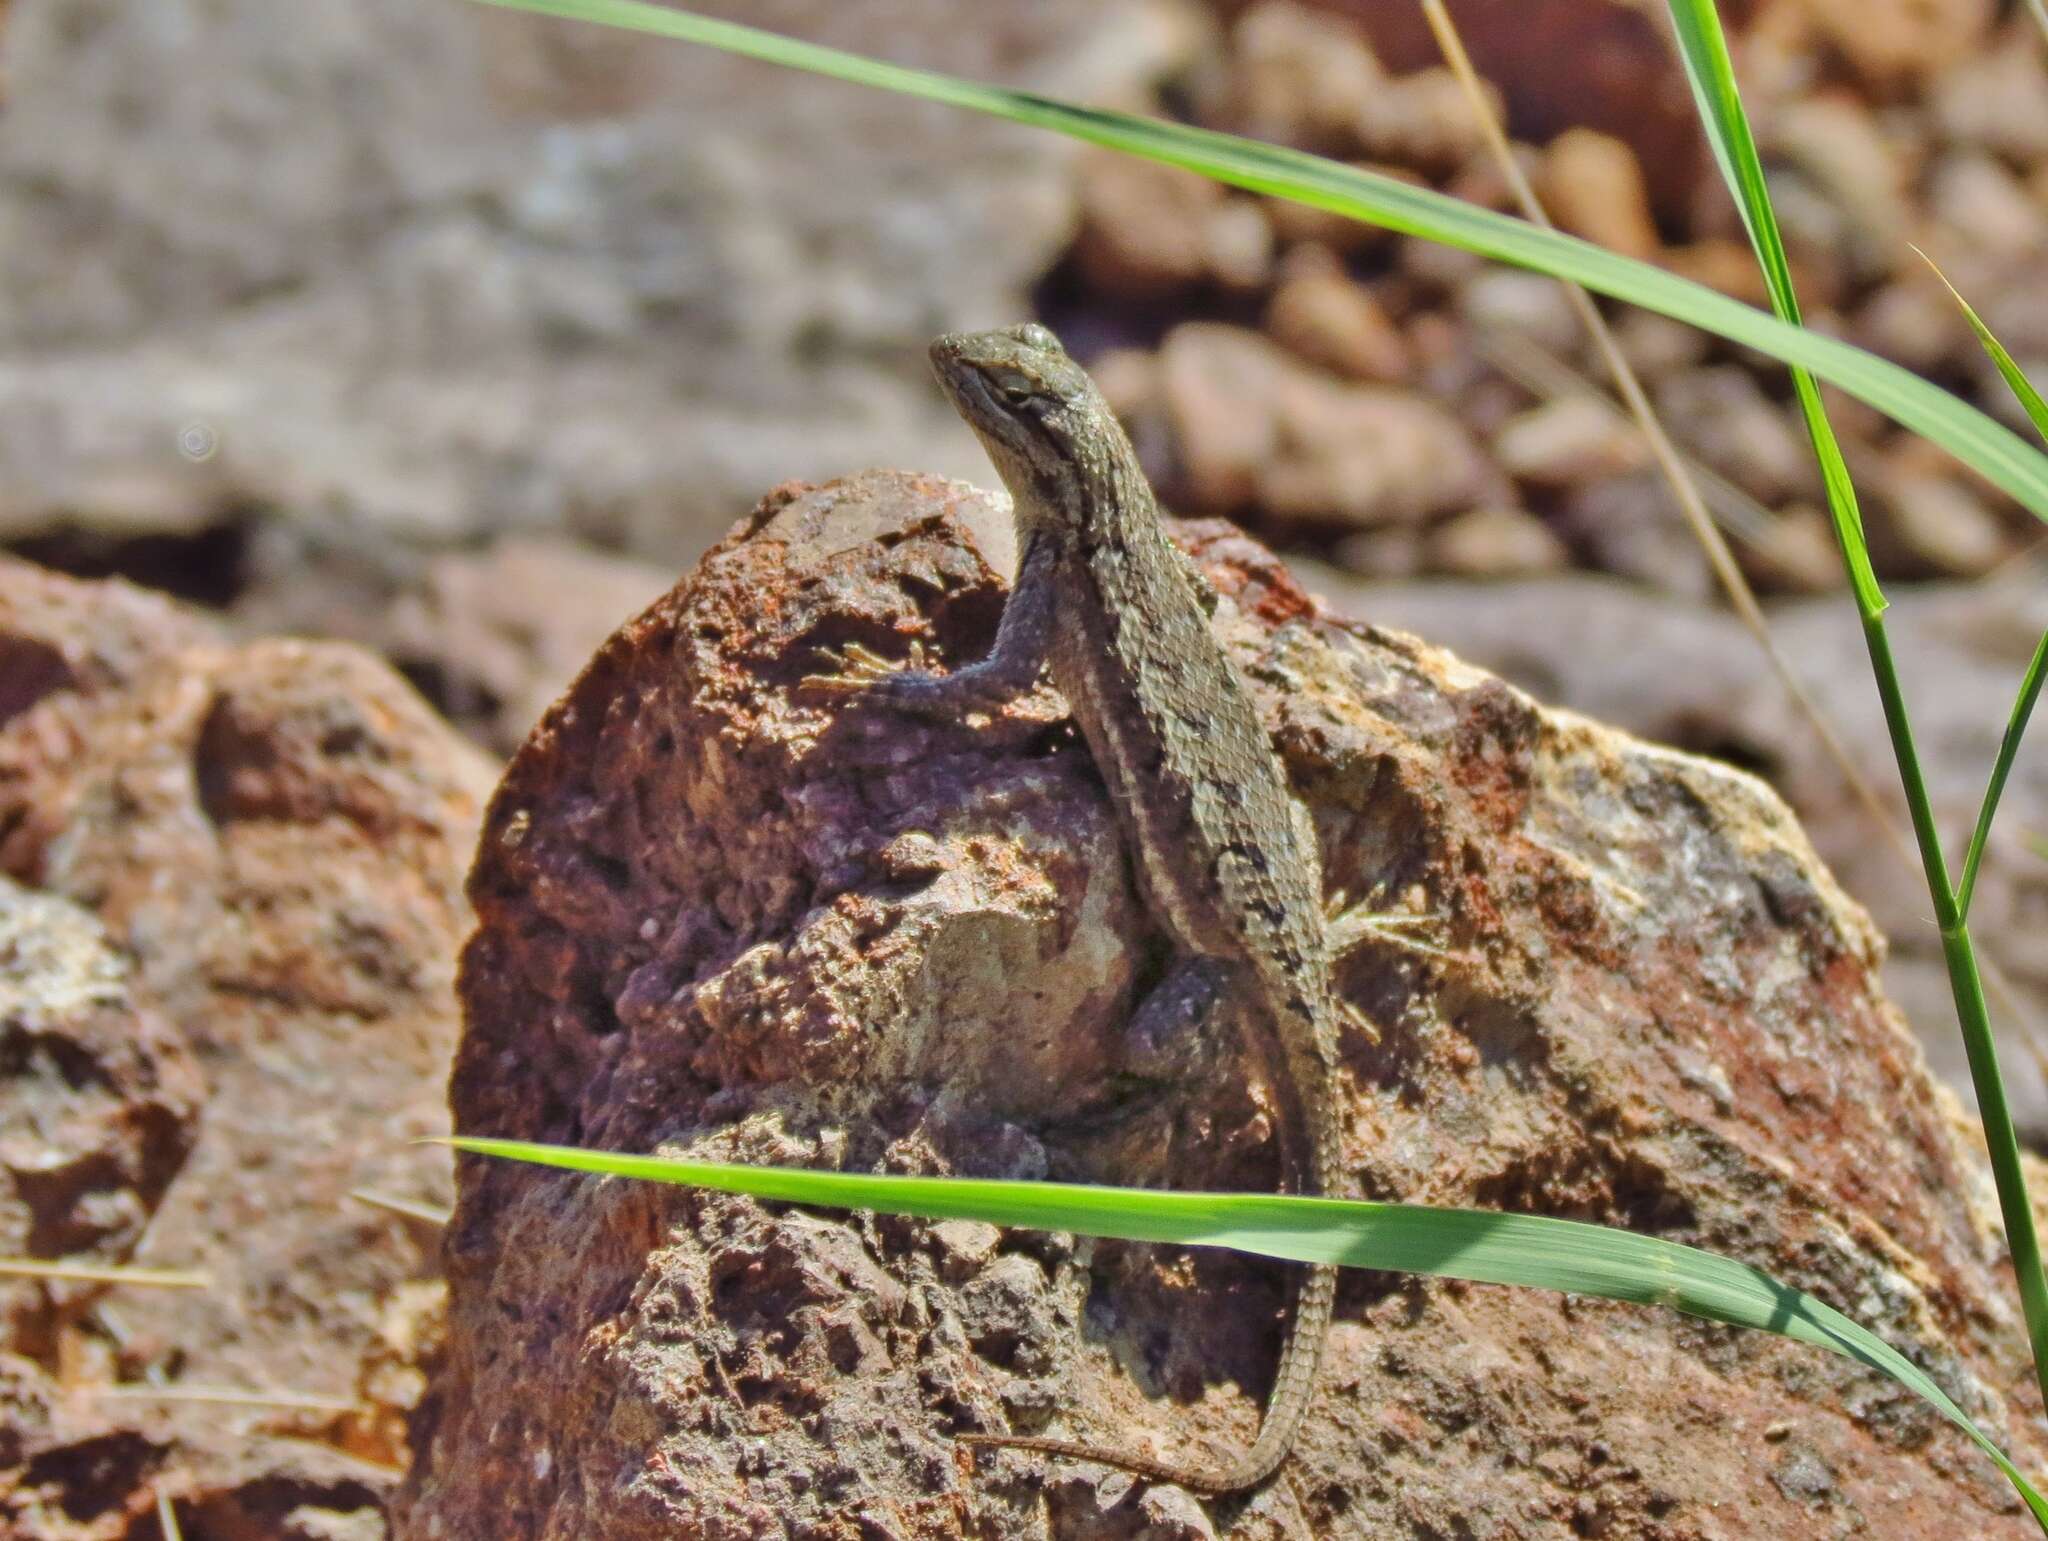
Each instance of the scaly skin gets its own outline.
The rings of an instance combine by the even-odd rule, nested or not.
[[[1241,1012],[1292,1100],[1291,1181],[1301,1191],[1321,1195],[1337,1186],[1340,1156],[1334,1097],[1336,1050],[1319,860],[1243,682],[1210,629],[1207,586],[1166,537],[1131,444],[1093,383],[1045,327],[1029,324],[999,331],[942,336],[930,348],[936,373],[1012,493],[1022,563],[989,657],[945,676],[900,668],[858,647],[836,657],[842,671],[811,682],[936,715],[993,707],[1031,687],[1043,668],[1068,701],[1108,787],[1149,908],[1177,945],[1177,964],[1140,1009],[1132,1032],[1157,1041],[1222,1000]],[[1312,1394],[1332,1309],[1336,1269],[1322,1264],[1311,1271],[1300,1294],[1258,1437],[1241,1459],[1223,1469],[1192,1468],[1061,1439],[962,1434],[962,1443],[1014,1448],[1100,1463],[1214,1496],[1259,1485],[1284,1462]]]

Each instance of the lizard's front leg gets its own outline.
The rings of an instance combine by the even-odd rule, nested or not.
[[[839,667],[836,673],[807,676],[801,684],[812,689],[858,695],[928,715],[949,715],[967,711],[993,711],[1031,688],[1043,670],[1051,640],[1056,600],[1056,552],[1051,538],[1038,534],[1028,543],[1017,581],[1006,603],[991,652],[977,663],[940,676],[922,668],[922,648],[914,649],[910,667],[901,666],[856,643],[838,652],[819,650]]]

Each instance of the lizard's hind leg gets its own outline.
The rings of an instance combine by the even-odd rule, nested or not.
[[[1125,1030],[1126,1064],[1131,1073],[1148,1078],[1185,1084],[1196,1075],[1215,1047],[1210,1031],[1219,1005],[1229,992],[1233,968],[1219,959],[1195,954],[1180,954],[1137,1008]]]

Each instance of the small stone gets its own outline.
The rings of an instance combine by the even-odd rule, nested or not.
[[[1775,592],[1809,594],[1833,591],[1847,580],[1829,517],[1822,509],[1801,501],[1776,511],[1762,540],[1732,543],[1739,565],[1757,587]]]
[[[1872,525],[1871,539],[1880,556],[1915,570],[1916,575],[1967,577],[1982,575],[2006,555],[2007,541],[1998,520],[1975,494],[1954,478],[1936,473],[1910,472],[1885,478],[1874,487],[1885,517]]]
[[[1465,89],[1447,68],[1434,67],[1390,81],[1357,100],[1356,132],[1367,157],[1397,163],[1436,177],[1450,176],[1483,148],[1483,138],[1474,105]],[[1496,90],[1482,82],[1486,100],[1484,110],[1499,119],[1502,109]]]
[[[1455,576],[1488,579],[1539,575],[1563,570],[1569,562],[1569,552],[1563,541],[1538,518],[1519,508],[1489,506],[1464,513],[1427,532],[1422,548],[1423,561],[1430,570]]]
[[[1332,559],[1347,572],[1375,580],[1398,581],[1419,577],[1426,569],[1422,535],[1412,527],[1389,527],[1347,535],[1332,547]]]
[[[1345,215],[1280,198],[1265,198],[1260,201],[1277,242],[1288,247],[1304,244],[1317,244],[1342,257],[1352,257],[1391,248],[1399,238],[1393,231]],[[1401,169],[1374,165],[1362,168],[1421,186],[1422,179]]]
[[[1233,31],[1231,88],[1222,109],[1223,126],[1248,135],[1330,155],[1355,155],[1362,149],[1358,129],[1359,106],[1387,89],[1384,75],[1369,45],[1355,27],[1335,17],[1279,0],[1271,0],[1247,10]]]
[[[2013,37],[1962,62],[1936,80],[1930,107],[1937,130],[1948,142],[1996,153],[2023,163],[2048,159],[2048,90],[2044,90],[2038,54],[2031,38]]]
[[[2048,218],[2031,198],[2025,185],[1991,156],[1973,152],[1951,152],[1936,164],[1928,191],[1933,220],[1942,228],[1942,245],[1959,247],[1977,260],[2016,261],[2036,257],[2048,243]]]
[[[1932,373],[1942,368],[1964,347],[1971,346],[1968,327],[1951,294],[1930,274],[1922,277],[1907,270],[1900,280],[1878,287],[1852,319],[1851,338],[1858,344],[1920,373]]]
[[[1493,269],[1488,261],[1475,253],[1417,236],[1406,236],[1401,239],[1397,254],[1399,270],[1423,284],[1449,294],[1456,293]]]
[[[1080,225],[1074,256],[1086,283],[1107,297],[1169,299],[1201,282],[1211,269],[1210,221],[1224,202],[1225,190],[1216,182],[1188,171],[1106,151],[1095,151],[1083,157],[1077,172]]]
[[[1570,356],[1578,349],[1584,330],[1563,286],[1556,280],[1540,274],[1499,267],[1484,270],[1463,286],[1457,297],[1458,308],[1479,332],[1506,331],[1526,336],[1554,354]]]
[[[1257,289],[1270,282],[1274,265],[1275,237],[1261,201],[1232,195],[1211,210],[1202,228],[1204,258],[1207,276],[1227,289]]]
[[[1359,526],[1420,521],[1474,503],[1503,489],[1466,429],[1446,410],[1414,393],[1350,384],[1302,364],[1256,333],[1215,323],[1187,323],[1172,331],[1161,352],[1164,392],[1178,447],[1187,502],[1222,513],[1250,506],[1276,516]]]
[[[1539,194],[1552,218],[1562,228],[1607,249],[1647,261],[1662,248],[1641,169],[1630,146],[1617,138],[1586,128],[1572,128],[1557,136],[1545,151],[1538,183]]]
[[[1402,333],[1368,289],[1351,279],[1325,248],[1307,247],[1290,254],[1285,275],[1269,301],[1264,328],[1280,343],[1307,360],[1354,379],[1378,383],[1396,383],[1406,378],[1412,361]]]
[[[1612,328],[1623,356],[1640,377],[1653,382],[1678,371],[1696,366],[1708,355],[1709,337],[1697,328],[1652,312],[1630,308],[1614,323]]]
[[[1665,249],[1660,256],[1661,265],[1677,274],[1749,304],[1762,306],[1768,304],[1768,297],[1756,259],[1747,245],[1735,239],[1715,237]]]
[[[1187,323],[1173,330],[1160,352],[1160,384],[1177,445],[1183,497],[1194,507],[1218,511],[1238,510],[1252,504],[1260,468],[1278,453],[1278,393],[1286,357],[1253,333],[1209,323]]]
[[[1709,465],[1767,505],[1775,506],[1797,496],[1817,497],[1821,492],[1812,452],[1802,429],[1795,426],[1787,409],[1767,398],[1753,375],[1738,366],[1727,365],[1675,375],[1660,386],[1654,400],[1671,434],[1694,450]]]
[[[1521,212],[1516,194],[1493,155],[1486,150],[1471,159],[1452,176],[1443,189],[1448,195],[1468,203],[1519,216]],[[1542,159],[1541,149],[1517,140],[1510,143],[1510,152],[1524,178],[1533,185],[1539,176]]]
[[[1160,399],[1160,374],[1157,355],[1149,350],[1118,347],[1089,361],[1089,372],[1114,413],[1127,422],[1153,411]]]
[[[1658,471],[1643,470],[1586,484],[1572,491],[1556,517],[1554,528],[1583,561],[1603,571],[1636,581],[1666,596],[1703,600],[1715,587],[1705,556],[1672,505],[1670,491]]]
[[[1559,488],[1626,473],[1649,463],[1648,451],[1639,432],[1601,400],[1575,394],[1547,402],[1522,413],[1507,423],[1494,440],[1494,455],[1512,478],[1540,487]]]
[[[1775,161],[1800,169],[1825,205],[1825,221],[1832,229],[1808,231],[1804,244],[1811,249],[1827,249],[1844,259],[1852,276],[1867,283],[1890,272],[1905,247],[1908,219],[1899,148],[1880,131],[1878,121],[1861,103],[1841,94],[1789,102],[1774,112],[1763,148]],[[1773,177],[1774,200],[1780,191],[1781,173]]]
[[[1994,0],[1785,0],[1785,9],[1799,14],[1870,86],[1885,94],[1906,91],[1921,81],[1934,79],[1977,51],[1995,12]]]

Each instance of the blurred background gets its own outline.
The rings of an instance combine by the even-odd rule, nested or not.
[[[443,0],[280,7],[267,0],[10,0],[0,22],[0,543],[75,576],[121,576],[211,611],[240,633],[339,636],[380,652],[491,754],[507,754],[592,649],[778,483],[893,465],[993,480],[925,373],[923,346],[939,330],[1044,318],[1098,371],[1174,512],[1234,518],[1280,549],[1341,613],[1418,632],[1555,701],[1764,774],[1792,801],[1835,869],[1895,940],[1891,988],[1967,1097],[1922,879],[1897,858],[1735,619],[1556,283],[1014,127],[674,45]],[[2023,429],[2025,423],[1915,244],[1935,259],[2037,381],[2048,378],[2048,48],[2024,5],[1993,0],[1757,0],[1724,7],[1810,322],[1900,362]],[[927,0],[762,0],[701,9],[889,58],[1283,141],[1508,209],[1473,113],[1408,0],[1025,0],[990,8]],[[1659,5],[1618,0],[1462,0],[1451,7],[1553,217],[1586,238],[1761,303],[1740,225],[1698,137]],[[1938,806],[1960,848],[2023,665],[2048,620],[2039,523],[1951,460],[1855,403],[1830,395],[1895,609],[1898,645]],[[1609,310],[1787,651],[1868,775],[1888,792],[1896,777],[1803,433],[1780,366],[1651,315]],[[1995,1002],[2026,1132],[2048,1137],[2039,1030],[2048,1002],[2048,758],[2021,756],[1972,916],[2013,991]]]

